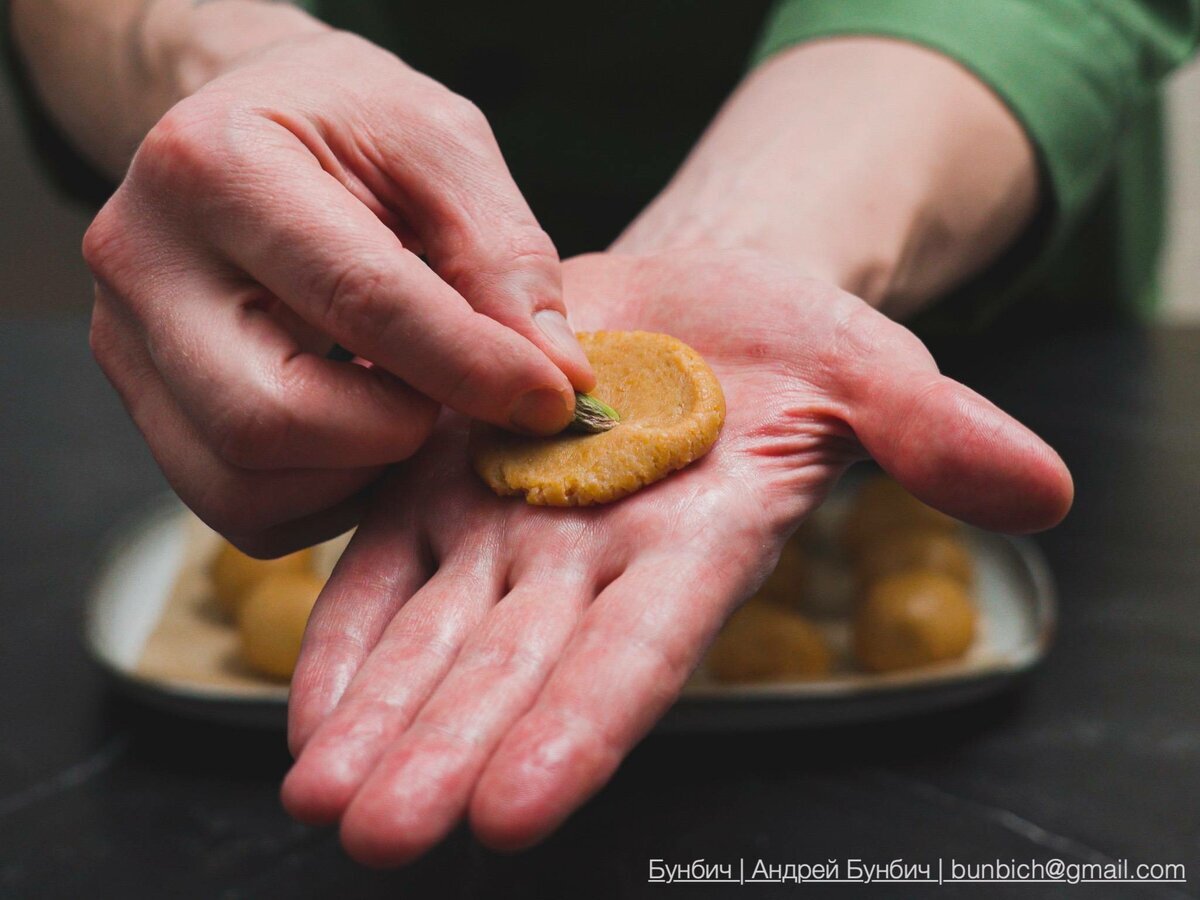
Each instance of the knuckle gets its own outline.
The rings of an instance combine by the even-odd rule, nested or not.
[[[220,179],[228,164],[228,151],[230,146],[224,121],[227,116],[210,102],[189,98],[170,109],[148,132],[135,155],[130,172],[131,178],[151,184],[168,186],[173,190],[209,184]]]
[[[119,251],[122,240],[123,230],[118,221],[119,215],[115,210],[115,203],[110,200],[95,217],[85,232],[82,243],[82,254],[85,262],[97,278],[103,278],[106,274]]]
[[[833,318],[827,339],[820,344],[819,357],[822,369],[830,376],[830,383],[853,387],[863,374],[863,368],[879,358],[878,323],[872,321],[872,312],[862,301],[848,300],[833,305]]]
[[[174,251],[168,240],[148,222],[131,202],[126,187],[121,187],[95,217],[85,232],[82,242],[82,257],[92,274],[98,288],[103,289],[107,301],[123,312],[143,321],[154,312],[160,295],[158,288],[160,272],[175,265]]]
[[[312,38],[313,42],[327,49],[328,53],[339,54],[349,63],[367,57],[378,57],[381,52],[386,53],[380,46],[353,32],[339,29],[326,31]]]
[[[439,265],[439,271],[446,280],[460,291],[477,311],[496,318],[515,308],[519,309],[561,293],[561,280],[557,250],[548,235],[534,222],[519,222],[507,228],[505,236],[492,246],[481,248],[484,252],[469,252],[480,238],[472,226],[464,226],[464,232],[459,241],[459,250]]]
[[[476,104],[463,96],[447,91],[441,99],[431,110],[434,126],[446,134],[470,141],[491,140],[492,132],[486,116]]]
[[[390,305],[380,301],[388,279],[381,270],[372,266],[354,265],[345,268],[335,276],[328,290],[324,320],[326,330],[340,341],[353,343],[355,339],[378,335],[390,329],[394,318],[394,311]]]
[[[469,359],[453,375],[445,400],[450,407],[457,409],[468,406],[472,398],[477,397],[494,398],[503,391],[496,391],[494,379],[488,377],[495,370],[495,359],[480,355]],[[515,361],[509,360],[508,365],[513,365]]]
[[[430,400],[413,405],[406,414],[407,423],[405,428],[399,433],[392,447],[396,462],[406,460],[418,452],[429,439],[434,430],[440,410],[439,405]]]
[[[533,221],[522,221],[522,216],[515,215],[516,223],[508,229],[507,235],[500,245],[500,254],[494,266],[503,273],[517,271],[541,274],[559,280],[558,268],[559,260],[556,248],[548,235]]]
[[[290,427],[290,418],[277,402],[266,400],[251,404],[243,403],[229,409],[214,419],[210,426],[214,449],[223,460],[239,468],[254,469],[272,468],[277,464],[280,450],[287,444]]]
[[[880,384],[880,379],[909,379],[918,375],[937,374],[937,364],[924,344],[910,329],[892,321],[856,298],[844,297],[848,301],[834,323],[831,333],[822,350],[820,361],[828,382],[846,399],[858,401],[871,397]]]
[[[521,263],[538,265],[557,266],[559,259],[557,249],[548,234],[533,221],[513,229],[508,240],[508,251],[511,259]]]

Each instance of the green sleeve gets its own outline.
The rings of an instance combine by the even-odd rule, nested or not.
[[[851,34],[885,35],[927,46],[954,59],[980,77],[1011,109],[1037,147],[1044,168],[1054,234],[1060,234],[1079,214],[1104,179],[1128,115],[1146,104],[1164,76],[1190,55],[1200,35],[1200,0],[781,0],[772,11],[756,54],[757,62],[787,46],[817,38]]]
[[[1157,255],[1162,243],[1165,190],[1160,81],[1192,53],[1200,37],[1200,0],[779,0],[770,14],[754,56],[756,64],[784,48],[809,40],[853,34],[886,36],[926,46],[953,59],[978,76],[1006,103],[1028,134],[1038,153],[1043,200],[1037,219],[999,261],[919,316],[912,326],[925,335],[954,334],[1007,323],[1011,326],[1064,327],[1081,316],[1126,322],[1146,319],[1157,301]]]

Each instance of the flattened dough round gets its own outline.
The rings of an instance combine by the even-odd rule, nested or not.
[[[470,451],[475,470],[497,494],[523,495],[530,504],[558,506],[590,505],[614,501],[658,480],[703,456],[713,445],[725,420],[725,400],[718,380],[700,354],[672,336],[642,332],[596,332],[577,335],[598,377],[594,395],[617,410],[622,420],[614,429],[597,434],[564,433],[550,438],[520,436],[479,422],[472,424]]]

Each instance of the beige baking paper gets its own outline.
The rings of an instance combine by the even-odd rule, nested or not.
[[[136,670],[143,677],[181,687],[197,687],[248,696],[278,696],[286,693],[287,683],[258,674],[242,662],[238,648],[238,635],[234,623],[228,619],[214,598],[208,568],[221,543],[221,538],[196,519],[189,518],[185,553],[175,584],[156,625],[145,645]],[[327,576],[349,539],[348,535],[318,547],[317,566]]]

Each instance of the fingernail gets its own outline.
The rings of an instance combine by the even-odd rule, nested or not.
[[[563,394],[548,388],[543,388],[530,391],[518,399],[510,416],[510,421],[513,426],[521,430],[541,435],[555,434],[563,429],[569,422],[573,413],[573,402],[569,407]]]
[[[550,309],[543,309],[534,314],[534,322],[552,343],[557,348],[576,366],[584,372],[591,373],[591,366],[565,316],[556,310]]]

